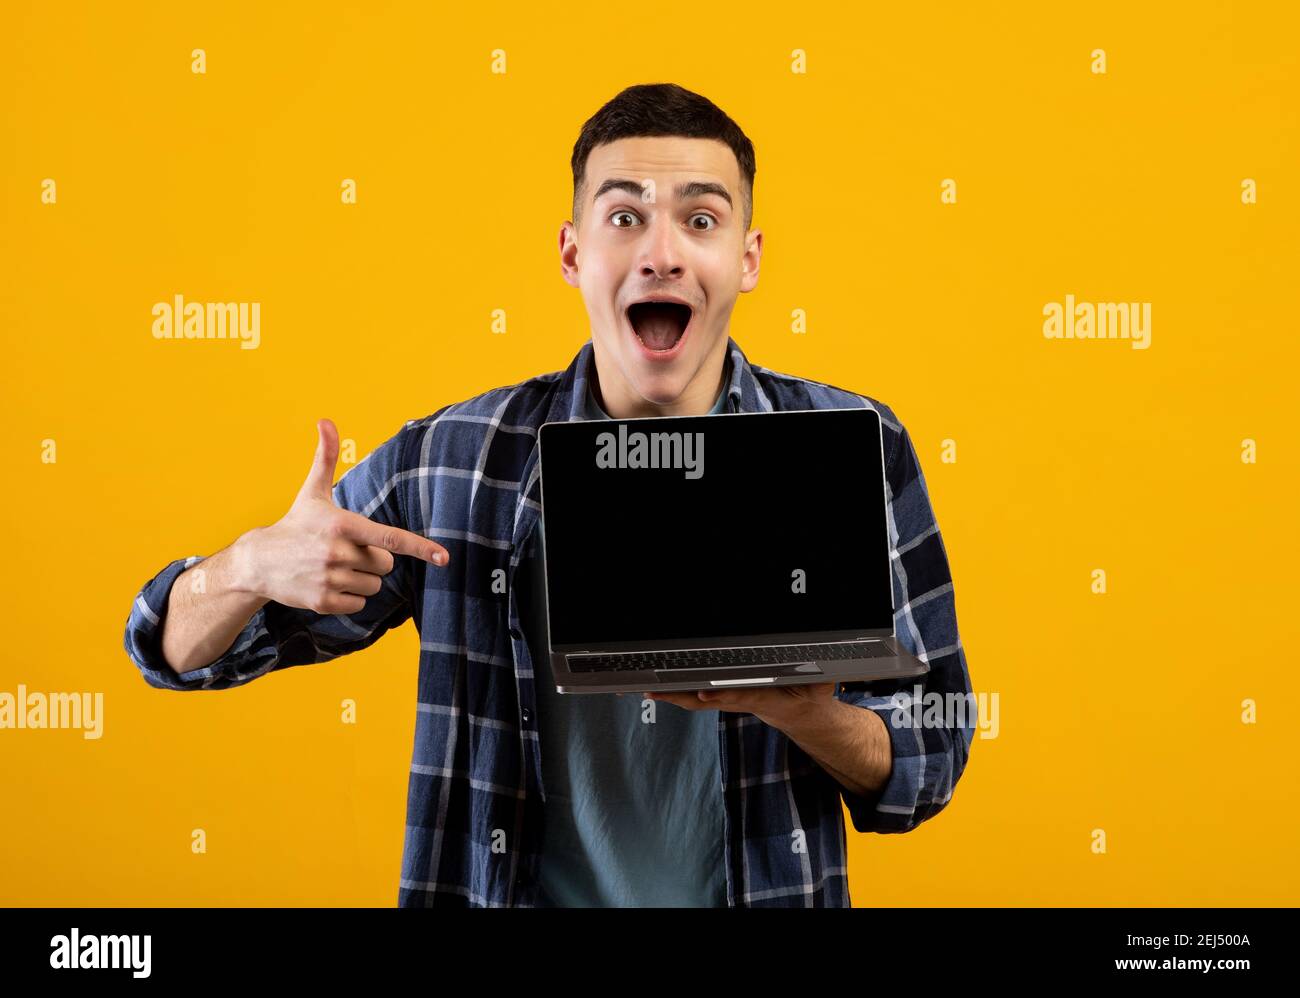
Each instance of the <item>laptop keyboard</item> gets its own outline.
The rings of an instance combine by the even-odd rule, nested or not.
[[[719,668],[801,662],[893,657],[896,653],[883,641],[868,642],[848,642],[801,645],[621,653],[594,655],[567,655],[566,660],[571,672],[645,671],[649,670]]]

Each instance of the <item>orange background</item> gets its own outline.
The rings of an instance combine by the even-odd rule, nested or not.
[[[757,146],[755,224],[766,233],[760,283],[737,304],[731,332],[754,363],[857,390],[890,404],[913,435],[951,559],[961,631],[976,691],[1000,696],[1000,736],[977,741],[950,809],[906,836],[848,835],[855,904],[1275,905],[1297,902],[1295,732],[1296,307],[1300,77],[1295,6],[1196,3],[1152,14],[1131,3],[971,10],[955,3],[901,11],[711,4],[691,13],[576,3],[563,15],[531,4],[433,12],[418,4],[314,5],[309,16],[267,4],[118,6],[10,3],[0,17],[0,319],[5,349],[0,417],[8,548],[0,690],[102,691],[104,737],[65,730],[0,730],[0,903],[12,905],[395,904],[414,718],[417,636],[409,624],[367,651],[221,693],[169,693],[148,688],[121,648],[124,622],[137,589],[171,558],[211,552],[284,512],[311,463],[317,416],[330,415],[362,456],[410,419],[496,386],[565,367],[589,334],[581,297],[559,278],[557,228],[570,212],[569,156],[582,121],[627,84],[671,80],[710,97],[739,122]],[[150,307],[178,293],[193,301],[261,301],[261,345],[154,340]],[[1042,305],[1078,300],[1152,302],[1152,346],[1044,339]],[[342,699],[358,701],[358,724],[339,723]],[[806,309],[809,333],[790,333],[791,310]],[[940,204],[942,179],[957,180],[958,203]],[[358,204],[339,203],[346,177],[358,181]],[[1107,570],[1109,593],[1091,593],[1092,569]],[[1242,179],[1258,182],[1258,204],[1241,203]],[[191,73],[191,49],[206,49],[207,74]],[[490,333],[492,310],[506,310],[509,333]],[[193,828],[207,830],[207,854],[190,852]],[[57,181],[57,204],[41,204],[42,179]],[[1107,74],[1090,72],[1094,48],[1107,51]],[[40,462],[44,438],[57,441],[57,464]],[[1257,465],[1239,457],[1246,437],[1258,441]],[[1257,701],[1258,724],[1241,723],[1244,699]],[[807,51],[807,74],[790,72],[793,50]],[[943,440],[956,441],[956,463],[940,461]],[[509,72],[489,72],[499,47]]]

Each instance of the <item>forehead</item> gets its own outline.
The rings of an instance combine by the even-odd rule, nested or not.
[[[603,180],[614,178],[641,179],[654,178],[658,188],[671,196],[672,181],[693,180],[715,181],[726,186],[738,203],[740,188],[739,165],[730,147],[717,139],[673,137],[638,137],[621,139],[598,146],[589,155],[586,170],[588,197],[592,197]]]

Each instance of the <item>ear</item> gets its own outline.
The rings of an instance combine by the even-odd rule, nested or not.
[[[577,229],[572,221],[566,220],[561,226],[559,234],[559,246],[561,270],[563,278],[574,288],[580,287],[580,280],[578,260]]]
[[[752,230],[745,235],[746,243],[745,253],[742,258],[742,270],[740,290],[743,294],[752,290],[757,284],[760,266],[763,234],[761,230]]]

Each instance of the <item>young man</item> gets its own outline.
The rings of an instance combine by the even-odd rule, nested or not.
[[[763,234],[751,230],[754,151],[738,125],[708,100],[672,84],[628,87],[586,122],[573,151],[574,215],[558,234],[562,274],[583,295],[593,333],[566,369],[481,394],[408,423],[333,486],[338,432],[322,419],[314,465],[287,515],[210,557],[175,560],[142,588],[126,624],[125,647],[149,684],[175,690],[229,689],[283,668],[329,660],[362,648],[413,616],[421,636],[415,743],[410,779],[399,906],[849,906],[842,799],[857,831],[906,832],[943,809],[966,765],[974,726],[909,726],[889,691],[853,684],[614,697],[558,695],[550,671],[540,575],[537,429],[546,421],[871,406],[883,417],[898,639],[930,665],[925,692],[965,696],[971,692],[946,554],[910,437],[889,408],[869,397],[751,365],[728,332],[736,296],[757,284]],[[753,543],[719,525],[719,545]]]

